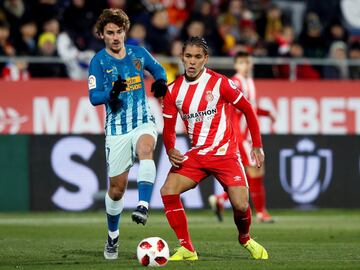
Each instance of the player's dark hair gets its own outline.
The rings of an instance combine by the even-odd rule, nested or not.
[[[235,62],[238,58],[244,58],[249,57],[251,56],[249,52],[245,51],[238,51],[235,56],[234,59]]]
[[[203,49],[205,55],[208,55],[208,47],[207,43],[204,38],[196,36],[192,37],[191,37],[186,41],[185,42],[182,49],[183,54],[187,46],[193,46],[191,45],[197,46]]]
[[[109,23],[113,23],[121,28],[123,28],[126,33],[129,30],[130,26],[130,22],[129,18],[125,12],[123,10],[119,9],[115,9],[111,8],[112,9],[104,9],[102,13],[99,17],[96,23],[96,29],[98,34],[103,33],[104,29],[105,26]]]

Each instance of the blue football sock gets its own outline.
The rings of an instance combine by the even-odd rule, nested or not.
[[[123,202],[123,198],[117,201],[112,200],[109,196],[106,192],[105,201],[108,229],[109,233],[112,232],[116,232],[118,235],[118,231],[121,213],[122,212],[124,203]]]
[[[107,213],[107,218],[108,230],[112,232],[116,231],[117,230],[118,230],[120,218],[120,214],[116,215],[111,215]]]
[[[151,196],[153,188],[153,183],[151,183],[143,181],[139,181],[138,184],[138,189],[139,201],[143,201],[149,203],[150,203]]]
[[[151,199],[151,196],[156,175],[156,169],[154,161],[150,159],[146,160],[140,160],[138,176],[138,184],[139,204],[137,205],[144,205],[147,209]]]

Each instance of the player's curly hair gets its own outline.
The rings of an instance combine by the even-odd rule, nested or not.
[[[206,40],[202,37],[196,36],[192,36],[194,37],[191,37],[187,40],[185,41],[182,49],[183,54],[187,46],[191,46],[194,45],[199,47],[203,49],[205,55],[208,55],[208,46]]]
[[[129,30],[130,26],[130,22],[129,18],[125,12],[123,10],[119,9],[115,9],[111,8],[112,9],[104,9],[102,13],[99,17],[97,21],[95,27],[96,25],[97,34],[103,33],[104,29],[105,26],[109,23],[113,23],[120,27],[121,29],[122,27],[126,33]]]

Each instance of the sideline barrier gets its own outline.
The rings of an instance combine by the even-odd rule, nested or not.
[[[0,159],[2,163],[0,187],[0,211],[21,210],[38,210],[42,211],[57,210],[77,211],[98,209],[103,207],[103,201],[93,198],[99,191],[105,190],[107,185],[103,135],[75,135],[71,136],[49,135],[38,135],[22,136],[2,135],[0,139]],[[360,141],[358,136],[323,136],[263,135],[266,157],[266,177],[267,199],[269,208],[360,208],[360,201],[358,195],[360,188]],[[151,203],[152,208],[163,208],[159,191],[165,179],[170,167],[161,136],[159,136],[154,156],[157,169],[157,176]],[[211,179],[205,179],[199,187],[184,194],[182,198],[186,208],[208,208],[207,197],[214,192],[221,192],[222,187]],[[137,162],[134,166],[130,171],[128,188],[125,195],[125,208],[134,208],[137,204],[138,193],[136,188]],[[185,136],[178,135],[177,148],[184,152],[188,147],[188,142]]]
[[[269,119],[261,118],[261,129],[264,134],[337,134],[341,135],[352,134],[360,134],[360,92],[359,83],[355,81],[299,81],[295,82],[267,80],[256,80],[259,107],[272,110],[276,114],[277,120],[272,124]],[[67,80],[32,80],[27,82],[0,82],[0,134],[102,134],[104,125],[104,106],[93,107],[89,102],[86,81],[79,82]],[[149,104],[154,114],[159,132],[161,132],[163,123],[161,109],[157,100],[149,93]],[[182,124],[178,121],[177,132],[183,132]],[[146,89],[150,89],[150,81],[146,80]]]

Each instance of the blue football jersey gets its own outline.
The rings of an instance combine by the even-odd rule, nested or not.
[[[104,49],[98,52],[91,61],[89,71],[88,84],[90,101],[94,105],[105,104],[106,110],[105,135],[115,135],[126,134],[140,125],[151,121],[155,121],[149,107],[146,95],[144,81],[144,69],[148,70],[156,80],[161,79],[166,80],[166,74],[164,69],[150,54],[145,48],[138,46],[126,45],[126,56],[122,59],[118,59],[112,56]],[[126,80],[128,86],[126,91],[120,93],[119,98],[121,101],[121,107],[117,112],[113,112],[109,105],[109,93],[113,87],[113,83],[117,80],[119,75]]]

